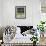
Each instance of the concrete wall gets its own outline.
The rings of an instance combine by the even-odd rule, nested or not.
[[[3,13],[2,14],[3,18],[2,23],[3,26],[10,25],[17,25],[15,26],[20,25],[29,25],[27,26],[31,25],[29,26],[33,25],[35,27],[38,23],[40,19],[41,15],[40,17],[40,0],[2,0],[3,2],[2,8],[3,6],[2,11]],[[26,19],[16,19],[15,16],[15,6],[26,6]]]

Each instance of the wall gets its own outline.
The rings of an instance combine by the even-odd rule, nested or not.
[[[0,1],[0,27],[1,25],[1,0]]]
[[[41,11],[40,13],[41,7],[41,1],[39,0],[32,0],[32,9],[33,21],[33,26],[36,27],[37,25],[37,23],[38,25],[41,19]]]
[[[17,25],[15,26],[20,25],[29,25],[27,26],[32,25],[35,27],[38,23],[40,19],[40,0],[3,0],[3,8],[1,9],[3,9],[2,13],[3,11],[2,15],[3,17],[2,24],[3,26],[10,25]],[[16,19],[15,16],[15,6],[26,6],[26,19]]]

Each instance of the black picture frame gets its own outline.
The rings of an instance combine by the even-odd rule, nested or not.
[[[15,7],[15,17],[16,19],[26,19],[26,6],[17,6]],[[20,11],[19,13],[17,13],[17,9],[19,9]],[[24,11],[23,11],[24,8]],[[24,12],[22,13],[22,12]],[[21,12],[22,11],[22,12]],[[20,13],[20,14],[19,14]]]

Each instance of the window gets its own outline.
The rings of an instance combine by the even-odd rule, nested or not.
[[[41,0],[41,19],[42,21],[46,21],[46,0]]]
[[[25,19],[26,17],[26,6],[16,6],[15,9],[15,18],[20,19]]]
[[[42,0],[44,1],[41,1],[41,11],[42,13],[46,13],[46,0]]]

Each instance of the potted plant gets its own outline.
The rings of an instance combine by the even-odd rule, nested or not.
[[[44,21],[40,21],[40,23],[41,24],[37,25],[37,29],[40,30],[42,37],[44,37],[44,29],[45,25],[44,27],[45,22]]]
[[[36,46],[36,44],[38,40],[37,36],[33,36],[31,40],[32,42],[33,40],[33,46]]]

